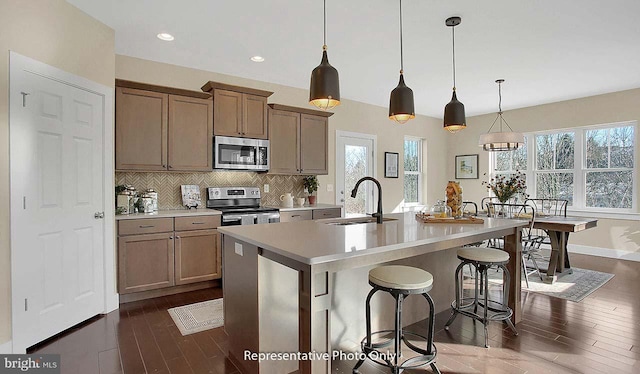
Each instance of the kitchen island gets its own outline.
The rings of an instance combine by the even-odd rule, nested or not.
[[[259,362],[246,354],[274,352],[333,353],[332,345],[343,349],[342,334],[349,335],[349,330],[363,331],[364,303],[355,303],[348,313],[336,314],[334,309],[344,309],[344,304],[353,299],[364,299],[368,288],[366,275],[361,271],[376,265],[400,261],[417,266],[423,263],[427,271],[436,271],[433,292],[441,288],[448,290],[443,300],[452,301],[455,265],[455,250],[447,250],[491,238],[505,236],[505,249],[512,256],[508,266],[513,279],[520,279],[521,257],[521,228],[527,225],[526,221],[487,218],[483,224],[427,224],[417,221],[412,212],[385,215],[383,224],[369,223],[341,224],[348,220],[322,220],[220,228],[223,242],[223,276],[225,319],[225,329],[229,335],[229,356],[244,373],[285,373],[297,370],[301,373],[330,373],[330,359],[310,359]],[[516,324],[521,319],[520,282],[511,282],[509,306],[514,310],[513,319]],[[447,254],[447,259],[428,257],[436,260],[424,262],[418,259],[437,254]],[[337,337],[331,323],[339,323],[345,327]],[[439,310],[448,309],[448,303],[439,302]],[[423,307],[420,319],[427,318],[427,311]],[[359,271],[363,276],[349,277]],[[393,308],[385,304],[381,309]],[[357,341],[351,341],[357,350]],[[373,324],[383,325],[383,320]]]

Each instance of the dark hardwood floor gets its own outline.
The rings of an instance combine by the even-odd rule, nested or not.
[[[460,315],[448,331],[442,329],[449,315],[447,311],[436,316],[436,344],[438,351],[437,363],[442,373],[640,373],[640,300],[638,291],[640,283],[640,263],[580,255],[571,255],[572,266],[612,273],[617,276],[579,304],[539,294],[523,292],[524,321],[517,325],[520,335],[515,337],[505,325],[494,323],[489,327],[491,349],[484,349],[482,325]],[[222,297],[221,289],[210,289],[126,304],[117,311],[92,320],[38,346],[32,352],[61,353],[63,374],[160,373],[236,373],[237,369],[227,358],[226,337],[222,327],[183,337],[166,311],[167,308]],[[335,361],[333,365],[333,373],[350,373],[355,361]],[[361,369],[361,373],[387,373],[378,367],[366,363]],[[409,373],[431,372],[426,369],[405,371]],[[416,330],[422,329],[421,324],[411,326]]]

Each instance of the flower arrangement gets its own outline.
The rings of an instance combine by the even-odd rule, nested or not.
[[[486,186],[487,190],[491,190],[500,202],[503,203],[521,193],[525,198],[529,196],[526,193],[526,186],[525,175],[516,169],[516,172],[510,176],[504,175],[499,175],[489,180],[491,181],[483,181],[482,185]]]

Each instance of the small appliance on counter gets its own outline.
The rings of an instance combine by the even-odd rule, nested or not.
[[[269,171],[269,140],[219,136],[214,136],[214,152],[213,156],[214,160],[214,169],[248,170],[255,171]]]
[[[275,208],[266,208],[260,206],[260,190],[256,187],[207,187],[207,208],[215,209],[222,212],[222,226],[259,224],[280,222],[280,217],[279,210]]]

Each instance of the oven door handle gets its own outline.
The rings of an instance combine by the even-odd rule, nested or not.
[[[223,215],[222,218],[222,222],[230,222],[237,221],[242,219],[242,216],[240,215]]]

